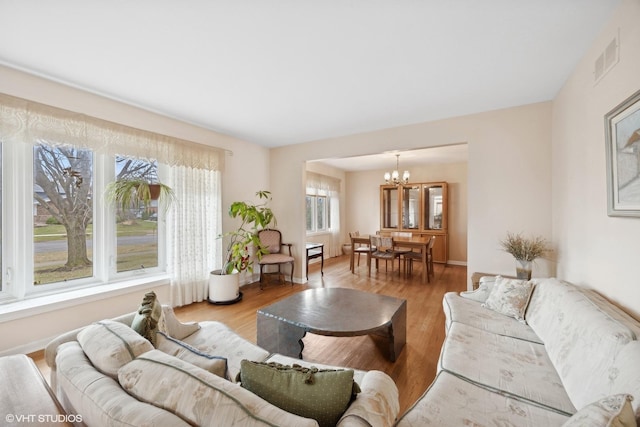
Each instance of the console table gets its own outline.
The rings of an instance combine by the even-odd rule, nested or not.
[[[320,257],[321,259],[321,275],[323,275],[323,271],[324,257],[323,248],[324,244],[320,243],[306,243],[306,277],[308,281],[309,260]]]

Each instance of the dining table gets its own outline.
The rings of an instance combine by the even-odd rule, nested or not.
[[[399,246],[404,248],[419,249],[421,253],[422,273],[422,278],[423,282],[428,282],[427,251],[430,239],[430,236],[413,236],[409,237],[399,236],[393,236],[393,242],[394,246]],[[350,267],[352,274],[354,271],[354,258],[355,252],[353,249],[359,244],[363,244],[370,245],[370,235],[360,235],[358,236],[351,236],[351,245],[352,249],[350,257]]]

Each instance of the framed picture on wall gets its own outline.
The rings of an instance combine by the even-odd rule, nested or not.
[[[608,113],[605,117],[606,157],[607,164],[608,216],[631,216],[640,217],[640,89]]]

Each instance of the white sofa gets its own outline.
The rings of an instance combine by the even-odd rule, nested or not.
[[[640,324],[596,293],[556,279],[534,279],[523,322],[484,307],[483,303],[498,284],[506,283],[504,278],[484,277],[477,291],[445,294],[443,303],[446,320],[446,337],[441,351],[437,376],[426,392],[396,423],[400,427],[445,426],[563,426],[611,425],[605,422],[610,413],[628,421],[616,425],[635,425],[640,418]]]
[[[162,409],[168,400],[183,400],[182,403],[168,402],[179,405],[185,402],[195,405],[191,412],[206,411],[195,415],[209,420],[202,425],[274,426],[317,426],[317,421],[285,412],[245,389],[233,381],[240,370],[242,359],[312,366],[306,362],[276,354],[272,354],[242,338],[220,322],[205,321],[190,325],[179,322],[170,307],[163,306],[167,335],[183,342],[205,353],[227,358],[227,379],[223,379],[195,366],[179,361],[155,349],[140,354],[133,343],[126,346],[132,350],[132,360],[119,369],[116,377],[107,375],[96,369],[82,347],[82,331],[90,326],[63,334],[48,344],[45,350],[46,363],[51,367],[51,386],[67,413],[81,415],[83,424],[93,426],[188,426],[187,422],[173,411]],[[354,379],[362,389],[339,421],[338,426],[393,425],[399,411],[398,389],[392,379],[381,371],[354,371]],[[177,366],[184,374],[184,386],[179,390],[154,391],[155,395],[142,399],[126,392],[121,386],[123,369],[128,368],[128,375],[144,369],[153,371],[150,378],[134,378],[130,392],[137,384],[144,393],[159,386],[163,377],[172,375],[171,369]],[[131,326],[135,312],[112,320],[124,325]],[[148,402],[163,393],[164,403]],[[208,383],[207,394],[203,396],[200,384]],[[324,365],[312,364],[319,368],[330,368]],[[148,381],[147,386],[143,386],[143,381]]]

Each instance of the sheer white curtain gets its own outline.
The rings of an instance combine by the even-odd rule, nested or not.
[[[220,172],[181,166],[173,166],[171,175],[173,188],[176,194],[177,202],[173,204],[167,219],[168,242],[167,251],[168,271],[171,277],[171,293],[172,305],[179,306],[202,301],[208,297],[208,279],[210,271],[219,268],[221,248],[221,241],[217,237],[221,230],[220,185]]]
[[[331,236],[331,245],[330,256],[334,257],[341,255],[341,247],[340,224],[340,204],[339,202],[340,198],[339,185],[337,191],[329,190],[330,204],[330,208],[331,226],[330,230]]]
[[[328,256],[332,257],[340,255],[341,248],[340,235],[340,180],[332,177],[312,172],[307,172],[307,181],[306,186],[307,190],[307,194],[326,196],[329,200],[330,230],[329,228],[330,237],[330,244],[326,251]]]

